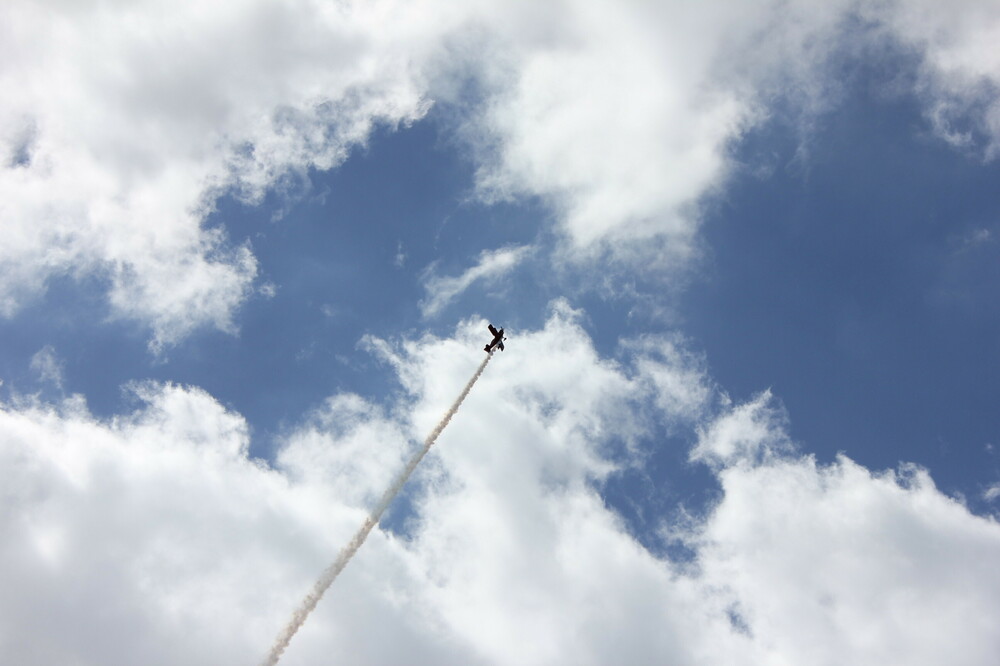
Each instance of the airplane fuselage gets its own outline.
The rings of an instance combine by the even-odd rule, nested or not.
[[[488,326],[490,332],[495,337],[483,348],[487,353],[491,353],[498,348],[502,351],[504,350],[503,339],[504,341],[504,328],[497,329],[490,324]]]

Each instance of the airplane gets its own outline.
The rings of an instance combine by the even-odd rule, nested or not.
[[[492,324],[488,324],[489,331],[494,336],[491,342],[484,347],[484,351],[491,353],[497,349],[498,347],[500,351],[504,351],[504,346],[503,342],[504,338],[504,328],[496,329]]]

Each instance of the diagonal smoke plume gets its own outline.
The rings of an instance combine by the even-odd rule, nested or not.
[[[275,666],[294,635],[302,625],[321,599],[326,591],[345,567],[364,542],[371,531],[378,523],[382,515],[453,417],[483,372],[493,354],[491,351],[480,365],[461,393],[441,420],[428,436],[423,445],[414,455],[403,470],[385,492],[350,542],[343,548],[334,562],[323,572],[289,622],[278,636],[262,666]]]

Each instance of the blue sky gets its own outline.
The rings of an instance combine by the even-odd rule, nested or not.
[[[152,663],[224,663],[259,659],[321,569],[330,562],[481,361],[487,321],[507,328],[509,339],[393,508],[293,641],[283,664],[350,656],[353,663],[941,663],[984,664],[1000,648],[997,503],[1000,499],[1000,316],[999,71],[990,36],[1000,31],[1000,13],[989,3],[756,3],[561,3],[548,8],[480,1],[459,9],[442,2],[278,5],[242,0],[202,12],[194,6],[142,2],[131,12],[13,3],[2,12],[10,55],[0,69],[7,100],[0,102],[0,216],[8,241],[0,252],[0,392],[1,544],[0,657],[9,662]]]
[[[912,97],[881,100],[870,92],[886,85],[884,76],[861,65],[850,90],[854,95],[823,119],[810,142],[807,164],[794,163],[795,138],[779,122],[743,143],[739,150],[750,167],[758,160],[771,160],[775,171],[764,180],[751,175],[737,180],[704,223],[709,258],[704,280],[697,281],[683,297],[689,332],[706,351],[715,378],[739,396],[769,385],[791,411],[793,435],[825,459],[841,450],[875,468],[911,459],[934,470],[935,479],[951,492],[963,492],[973,501],[997,474],[996,459],[986,447],[995,441],[1000,423],[991,402],[998,391],[998,314],[993,297],[997,265],[996,224],[1000,211],[993,187],[1000,172],[994,164],[975,161],[925,137],[920,111]]]

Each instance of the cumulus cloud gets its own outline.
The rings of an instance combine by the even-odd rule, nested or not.
[[[556,206],[564,233],[578,250],[610,238],[622,241],[669,235],[675,253],[685,255],[695,221],[690,207],[725,171],[725,143],[738,133],[750,115],[749,105],[730,88],[711,79],[711,69],[725,31],[717,10],[693,10],[676,5],[668,9],[646,3],[594,3],[568,3],[563,13],[543,15],[549,39],[539,38],[540,29],[523,31],[523,37],[507,36],[515,45],[513,80],[491,99],[482,122],[482,133],[494,140],[495,149],[480,171],[480,187],[499,197],[517,194],[541,196]]]
[[[616,361],[600,357],[579,324],[579,314],[557,301],[543,329],[525,332],[487,371],[406,492],[411,504],[395,532],[376,530],[289,648],[288,663],[348,659],[353,663],[773,663],[988,663],[998,645],[1000,527],[939,492],[925,470],[905,465],[896,471],[872,472],[844,457],[824,466],[787,444],[783,414],[763,395],[742,406],[698,398],[710,384],[684,349],[658,355],[641,342]],[[463,322],[452,338],[369,342],[396,369],[403,390],[385,407],[346,393],[331,397],[285,435],[273,466],[248,458],[249,430],[244,420],[198,388],[153,383],[133,385],[138,407],[109,421],[94,418],[78,395],[54,405],[21,398],[0,408],[0,585],[0,657],[9,663],[211,663],[256,661],[318,573],[353,533],[377,495],[440,415],[482,356],[478,343],[482,321]],[[600,496],[603,479],[627,462],[608,444],[624,436],[651,447],[652,420],[692,421],[721,489],[709,512],[676,530],[695,555],[682,565],[644,549]]]
[[[350,478],[350,486],[311,470],[308,478],[291,453],[288,469],[278,472],[247,458],[248,434],[246,423],[199,389],[147,383],[134,388],[144,405],[107,423],[93,418],[78,397],[57,405],[3,405],[0,449],[5,475],[0,526],[4,597],[0,604],[3,628],[0,649],[3,661],[14,663],[196,664],[255,663],[301,593],[356,526],[366,508],[351,500],[381,478]],[[341,591],[356,601],[320,618],[319,624],[338,627],[332,634],[322,633],[319,648],[337,644],[339,631],[359,631],[358,661],[395,664],[415,655],[417,664],[450,661],[448,649],[432,644],[407,654],[405,636],[420,627],[393,610],[394,602],[378,593],[365,600],[356,580],[345,579]],[[307,425],[292,446],[304,463],[310,446],[329,445],[338,451],[336,433],[343,433],[349,449],[357,403],[345,398],[326,409],[344,409],[344,422],[322,442],[313,441]],[[401,645],[389,645],[373,639],[380,631],[391,631]],[[367,442],[369,449],[395,444],[385,439]],[[399,575],[389,573],[386,585]]]
[[[149,407],[107,424],[93,419],[78,396],[56,406],[37,404],[3,408],[0,455],[11,476],[5,479],[2,518],[4,583],[2,652],[5,660],[34,664],[80,661],[114,663],[149,660],[167,664],[180,658],[169,628],[172,617],[193,642],[202,642],[213,626],[228,631],[245,632],[219,615],[233,594],[248,594],[247,601],[259,593],[252,588],[237,593],[231,584],[247,574],[238,553],[252,547],[246,527],[256,518],[264,522],[275,519],[262,504],[248,514],[238,505],[249,495],[266,494],[280,481],[246,459],[246,426],[241,418],[226,411],[202,391],[149,385],[136,388]],[[226,515],[243,514],[246,522],[217,519]],[[208,480],[213,477],[227,479],[224,485]]]
[[[733,606],[753,639],[757,663],[877,664],[892,660],[910,664],[958,663],[971,665],[989,663],[1000,644],[996,623],[1000,616],[996,601],[1000,580],[990,564],[1000,547],[1000,527],[994,520],[973,516],[962,504],[938,491],[925,470],[904,465],[898,471],[872,472],[842,456],[830,465],[819,465],[809,456],[795,456],[751,466],[736,466],[720,472],[724,497],[704,527],[698,561],[705,583],[719,585],[732,598]]]
[[[512,246],[490,251],[484,251],[480,254],[478,262],[460,275],[451,277],[437,275],[433,264],[423,273],[422,278],[427,295],[420,303],[421,311],[424,317],[434,316],[476,282],[482,280],[493,280],[501,278],[514,269],[532,251],[530,246]]]
[[[818,464],[813,457],[799,453],[785,432],[787,416],[766,391],[747,404],[731,407],[703,429],[691,457],[715,464],[723,496],[688,545],[696,550],[700,581],[730,596],[734,624],[752,638],[753,663],[879,664],[889,661],[929,665],[943,661],[965,664],[988,663],[1000,643],[994,623],[1000,616],[1000,608],[993,599],[1000,589],[1000,579],[987,563],[1000,546],[1000,527],[995,520],[972,515],[963,504],[937,490],[927,470],[911,464],[901,464],[898,470],[872,472],[842,455],[829,465]]]

